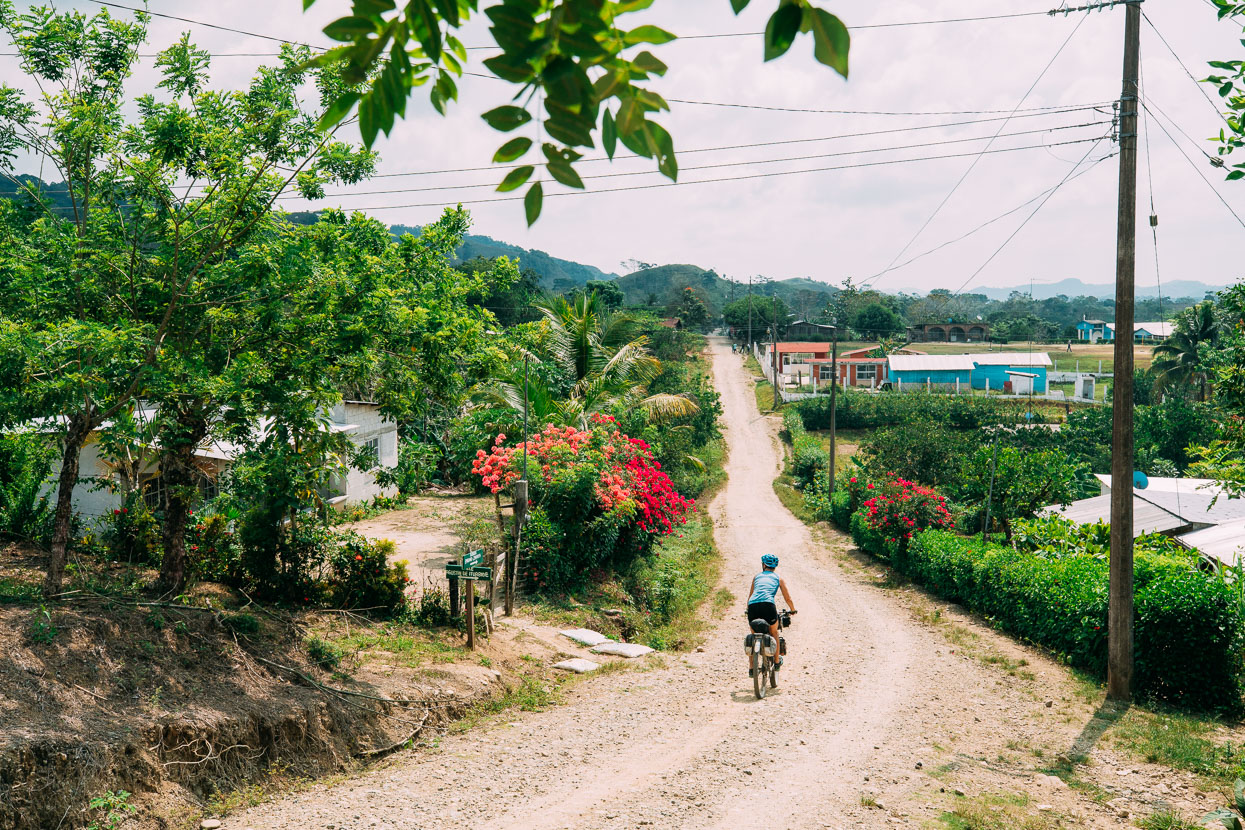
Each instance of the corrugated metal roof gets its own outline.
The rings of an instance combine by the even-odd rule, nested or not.
[[[1170,337],[1173,332],[1173,324],[1161,322],[1144,322],[1142,323],[1134,323],[1134,332],[1144,330],[1155,336]]]
[[[1221,491],[1221,486],[1214,479],[1167,477],[1149,477],[1147,489],[1142,492],[1169,492],[1214,494]],[[1094,474],[1106,488],[1110,490],[1112,478],[1110,474]]]
[[[975,367],[970,355],[892,355],[887,359],[892,371],[970,371]]]
[[[1025,353],[1017,352],[1004,352],[1000,353],[975,354],[969,355],[978,365],[995,365],[1041,367],[1049,367],[1053,365],[1049,355],[1044,352]]]
[[[818,353],[830,351],[832,344],[827,342],[781,342],[777,344],[777,353],[808,352]]]
[[[1177,514],[1191,523],[1208,524],[1216,524],[1245,518],[1245,499],[1230,499],[1225,495],[1216,499],[1215,494],[1204,492],[1168,492],[1147,490],[1143,491],[1134,491],[1137,497],[1157,505],[1170,512]]]
[[[1190,523],[1184,519],[1156,505],[1139,498],[1134,498],[1134,537],[1147,533],[1166,532],[1188,527]],[[1109,523],[1111,515],[1111,497],[1110,494],[1074,502],[1065,507],[1050,506],[1041,511],[1046,515],[1059,515],[1080,524],[1090,524],[1101,521]]]
[[[1212,527],[1187,533],[1178,537],[1180,541],[1198,550],[1204,554],[1229,564],[1236,564],[1245,554],[1245,519],[1239,519]]]

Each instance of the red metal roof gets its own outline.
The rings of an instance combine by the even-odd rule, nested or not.
[[[779,354],[788,353],[802,353],[806,352],[819,353],[828,353],[833,345],[828,342],[781,342],[777,344],[777,350]]]

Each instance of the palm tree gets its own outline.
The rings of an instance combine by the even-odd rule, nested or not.
[[[646,410],[651,420],[665,420],[697,413],[699,407],[686,396],[669,394],[647,395],[646,386],[661,372],[661,363],[648,350],[645,336],[633,337],[637,322],[631,315],[607,311],[593,292],[576,296],[572,302],[560,297],[537,303],[549,328],[549,350],[552,360],[574,381],[568,395],[559,396],[542,374],[527,372],[527,395],[529,411],[536,420],[554,421],[586,427],[591,415],[619,406]],[[520,360],[502,370],[492,382],[478,386],[474,396],[477,400],[522,411],[524,398],[524,371]],[[528,361],[540,361],[535,355],[527,354]]]
[[[1152,367],[1160,383],[1164,386],[1199,384],[1198,401],[1207,400],[1208,369],[1201,360],[1200,349],[1201,344],[1215,345],[1219,334],[1219,322],[1216,317],[1213,301],[1206,301],[1186,310],[1176,321],[1172,335],[1154,348],[1155,359]]]

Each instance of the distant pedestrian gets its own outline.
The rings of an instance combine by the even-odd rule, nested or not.
[[[1067,342],[1067,350],[1070,354],[1072,351],[1072,344],[1070,338]]]

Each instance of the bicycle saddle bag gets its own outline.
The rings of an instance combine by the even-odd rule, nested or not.
[[[770,629],[769,623],[762,619],[752,619],[750,623],[751,630],[756,633],[768,633]]]

